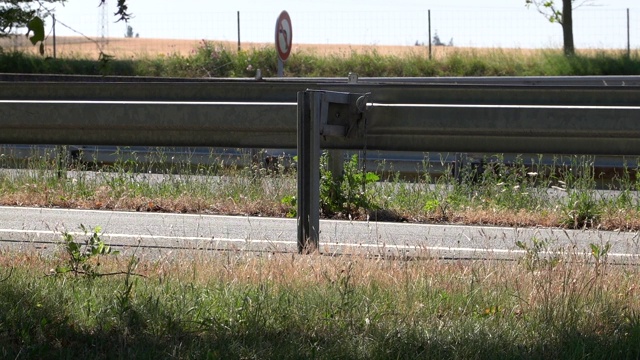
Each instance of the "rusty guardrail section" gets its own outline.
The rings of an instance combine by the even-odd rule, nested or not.
[[[7,82],[8,76],[0,76],[0,144],[45,144],[183,146],[298,148],[301,166],[309,170],[299,171],[299,219],[299,250],[317,248],[318,214],[315,194],[317,175],[316,151],[320,149],[361,149],[445,152],[487,152],[616,155],[640,155],[640,88],[637,77],[607,77],[567,78],[562,82],[555,78],[524,78],[460,80],[425,79],[388,79],[380,78],[339,80],[335,79],[224,79],[200,81],[115,79],[59,81],[35,81],[29,76]]]

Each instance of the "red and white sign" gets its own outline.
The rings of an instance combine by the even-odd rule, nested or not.
[[[279,16],[276,23],[275,35],[275,39],[276,47],[278,55],[282,61],[286,61],[290,54],[292,46],[292,29],[291,20],[289,15],[286,11],[282,11]]]

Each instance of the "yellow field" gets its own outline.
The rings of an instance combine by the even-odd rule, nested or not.
[[[159,39],[135,38],[109,38],[96,41],[80,37],[58,37],[56,43],[56,57],[97,59],[101,51],[107,54],[120,59],[131,58],[154,57],[162,54],[167,55],[179,54],[185,56],[193,52],[201,44],[201,40]],[[400,56],[411,55],[428,56],[429,52],[428,46],[396,46],[362,45],[294,44],[293,52],[302,52],[320,55],[348,55],[354,52],[363,53],[375,51],[382,55],[396,55]],[[540,53],[541,49],[474,48],[432,46],[432,56],[437,59],[453,53],[467,52],[476,55],[487,55],[506,54],[518,56],[527,56]],[[0,38],[0,46],[7,50],[16,50],[33,53],[37,53],[38,47],[31,44],[26,37],[22,36],[7,38]],[[274,47],[272,43],[241,43],[242,50],[248,50],[253,48]],[[208,40],[232,51],[237,50],[237,42]],[[50,38],[45,44],[46,56],[53,56],[53,42]],[[603,50],[577,50],[582,54],[601,52]],[[605,50],[612,53],[627,53],[622,50]],[[546,49],[543,51],[561,51],[561,49]],[[638,54],[637,48],[633,53]]]
[[[185,56],[191,54],[202,42],[198,40],[154,39],[136,38],[110,38],[96,42],[80,37],[58,37],[56,43],[56,57],[97,58],[101,51],[117,58],[137,58],[150,56],[179,54]],[[294,44],[293,52],[302,52],[323,55],[348,55],[354,52],[362,53],[375,51],[380,54],[407,55],[415,55],[428,56],[428,46],[390,46],[368,45],[329,45],[307,44]],[[20,36],[18,37],[0,39],[0,46],[7,50],[16,50],[37,53],[37,46],[32,46],[26,37]],[[481,52],[495,52],[496,49],[467,48],[434,46],[432,50],[433,57],[442,57],[452,52],[466,51]],[[241,43],[242,49],[247,50],[252,48],[273,47],[275,44],[255,43]],[[211,40],[230,50],[236,51],[237,47],[236,42]],[[45,47],[47,56],[53,56],[53,40],[48,40]],[[513,51],[521,53],[531,53],[537,51],[529,49],[511,49],[507,51]]]

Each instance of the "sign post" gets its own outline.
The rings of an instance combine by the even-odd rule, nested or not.
[[[284,62],[286,61],[290,54],[292,46],[292,28],[290,16],[286,11],[282,11],[278,17],[276,22],[275,33],[275,42],[278,55],[278,62],[277,77],[283,77],[284,73]]]

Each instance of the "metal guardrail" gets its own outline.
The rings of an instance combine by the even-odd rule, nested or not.
[[[449,82],[439,79],[355,79],[336,81],[329,79],[229,80],[139,82],[121,78],[98,82],[76,81],[72,82],[0,81],[0,143],[35,144],[261,147],[294,148],[309,140],[311,145],[298,149],[298,156],[319,148],[426,151],[582,154],[605,155],[640,155],[640,88],[637,77],[625,78],[590,77],[584,79],[572,78],[561,84],[554,78],[523,79],[494,79],[481,84],[454,79]],[[317,201],[310,195],[317,177],[313,171],[316,161],[313,154],[306,162],[311,166],[298,182],[308,196],[298,199],[307,209],[299,220],[307,216],[317,217]],[[317,224],[306,219],[300,231],[300,249],[317,247]],[[303,132],[317,136],[317,140],[300,138]],[[309,131],[301,129],[310,121],[318,122]],[[368,94],[366,98],[356,94]]]
[[[380,80],[370,83],[338,83],[300,79],[271,81],[241,80],[209,80],[205,82],[155,82],[118,79],[118,82],[0,82],[0,143],[33,143],[95,145],[219,146],[296,148],[296,93],[309,89],[371,94],[367,142],[368,148],[382,150],[553,153],[575,153],[613,155],[640,154],[640,143],[635,114],[640,102],[639,86],[579,85],[580,79],[571,79],[571,85],[490,85],[430,84],[435,79],[422,79],[422,83],[385,83]],[[365,145],[363,139],[330,139],[322,143],[325,148],[359,149]],[[585,79],[587,84],[613,82],[602,77]],[[545,80],[552,83],[557,81],[550,78]]]

